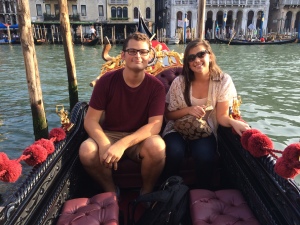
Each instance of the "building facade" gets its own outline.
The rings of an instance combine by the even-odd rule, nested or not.
[[[107,6],[106,19],[102,23],[106,30],[112,29],[115,34],[117,39],[124,39],[127,33],[132,33],[136,30],[137,24],[138,26],[139,15],[142,15],[147,22],[151,29],[155,21],[155,1],[153,0],[143,1],[145,0],[107,0]]]
[[[123,39],[126,34],[134,32],[138,23],[138,17],[140,13],[147,21],[151,28],[155,21],[155,1],[153,0],[148,1],[140,0],[70,0],[68,3],[68,8],[71,24],[80,25],[86,25],[83,32],[88,32],[88,26],[92,24],[99,30],[100,25],[103,30],[103,35],[110,37],[114,34],[117,39]],[[37,24],[54,23],[54,24],[59,23],[59,7],[58,0],[29,0],[32,22]]]
[[[133,0],[68,0],[68,7],[70,18],[73,19],[73,18],[81,21],[97,23],[116,23],[116,22],[120,24],[125,23],[138,23],[138,17],[139,11],[148,21],[154,22],[155,10],[155,1]],[[52,20],[59,20],[59,7],[58,0],[29,0],[30,5],[30,9],[33,21],[39,21],[41,22],[52,18]]]
[[[198,0],[97,0],[67,0],[71,24],[77,24],[102,26],[104,30],[104,35],[112,36],[113,28],[116,34],[123,38],[123,34],[132,32],[136,29],[139,13],[144,17],[153,33],[162,28],[165,30],[164,35],[167,37],[173,37],[178,29],[183,29],[185,23],[188,32],[196,29],[197,25]],[[244,32],[251,27],[255,29],[262,29],[266,32],[298,31],[300,28],[300,0],[206,0],[205,29],[214,31],[219,28],[228,33],[232,28],[237,32]],[[29,0],[30,9],[32,22],[42,25],[49,24],[59,24],[59,7],[58,0]],[[16,0],[0,0],[0,23],[9,24],[17,24],[17,13]]]
[[[240,32],[240,31],[244,32],[250,25],[254,28],[258,28],[262,26],[264,30],[267,28],[267,23],[269,15],[269,0],[206,0],[205,26],[205,30],[209,29],[215,31],[217,27],[228,32],[232,28],[236,31]],[[156,4],[159,6],[157,14],[158,15],[157,19],[164,18],[167,20],[164,24],[158,24],[161,26],[167,24],[165,27],[167,36],[174,36],[178,28],[182,28],[185,21],[187,29],[191,30],[196,29],[198,18],[197,16],[198,12],[198,0],[157,0]]]
[[[16,0],[0,0],[0,23],[8,24],[12,25],[13,24],[17,24],[17,13]]]
[[[106,18],[106,6],[107,8],[106,0],[68,0],[67,2],[70,19],[71,21],[94,22],[104,21]],[[59,21],[60,12],[59,9],[59,5],[58,0],[29,0],[30,9],[32,22],[40,22],[55,21]]]
[[[299,31],[300,29],[300,0],[270,0],[270,16],[268,22],[268,27],[272,30],[277,32],[281,32],[285,30],[290,30],[290,31],[294,30]]]

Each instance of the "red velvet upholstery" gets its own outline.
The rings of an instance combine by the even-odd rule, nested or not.
[[[254,216],[243,197],[240,191],[236,190],[221,190],[213,192],[208,190],[200,189],[195,189],[190,191],[190,207],[191,217],[193,225],[253,225],[259,225],[259,223]]]
[[[157,77],[164,85],[167,93],[173,80],[179,75],[182,74],[182,67],[178,66],[179,67],[172,67],[167,69],[156,75],[156,79]]]
[[[57,225],[100,225],[98,224],[105,225],[118,225],[119,223],[118,219],[119,215],[119,210],[118,203],[116,198],[116,194],[112,192],[103,193],[96,195],[91,198],[81,198],[69,200],[65,202],[60,216]]]

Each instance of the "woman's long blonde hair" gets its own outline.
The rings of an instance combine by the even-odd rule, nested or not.
[[[191,70],[189,66],[188,57],[190,50],[196,47],[201,46],[202,46],[208,51],[210,55],[209,72],[211,79],[215,79],[214,80],[219,78],[222,72],[221,68],[217,65],[216,60],[216,58],[208,41],[204,40],[196,39],[190,42],[189,42],[185,50],[184,55],[183,65],[182,76],[183,74],[185,84],[184,95],[185,100],[188,106],[191,106],[190,93],[191,82],[195,80],[195,76],[193,71]]]

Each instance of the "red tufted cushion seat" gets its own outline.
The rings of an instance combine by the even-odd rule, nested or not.
[[[182,67],[180,66],[173,66],[175,67],[168,68],[156,75],[156,79],[157,77],[163,84],[165,88],[166,92],[167,93],[170,87],[172,82],[177,76],[182,74]]]
[[[243,197],[240,191],[236,190],[226,190],[212,191],[201,189],[195,189],[190,191],[190,209],[191,217],[193,225],[254,225],[259,225],[259,223],[254,216]]]
[[[69,200],[65,202],[60,216],[57,225],[117,225],[118,223],[119,209],[116,194],[112,192],[107,192],[96,195],[91,198],[81,198]]]

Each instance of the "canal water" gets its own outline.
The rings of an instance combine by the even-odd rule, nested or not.
[[[300,141],[300,118],[299,113],[300,105],[299,101],[300,97],[300,44],[293,44],[266,46],[230,46],[223,44],[211,44],[217,58],[217,62],[224,71],[232,76],[238,92],[241,96],[243,103],[240,108],[242,116],[252,127],[260,130],[272,139],[276,149],[283,150],[287,145]],[[23,55],[21,45],[0,45],[0,152],[5,152],[11,158],[18,158],[26,147],[34,142],[32,121]],[[67,75],[63,45],[42,45],[35,46],[46,114],[50,131],[53,127],[60,127],[60,121],[55,112],[55,104],[62,104],[69,109]],[[101,65],[103,61],[101,57],[103,47],[99,45],[94,47],[86,46],[74,46],[76,69],[80,101],[88,101],[93,90],[88,84],[99,75]],[[113,46],[109,55],[114,56],[121,52],[121,46]],[[184,51],[185,45],[174,45],[169,48],[180,53]],[[2,188],[0,182],[0,194]]]

